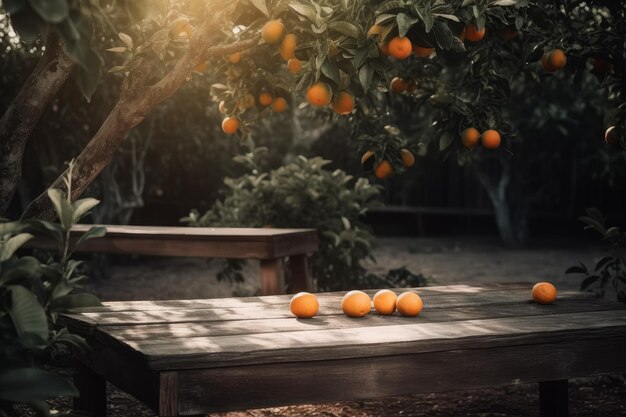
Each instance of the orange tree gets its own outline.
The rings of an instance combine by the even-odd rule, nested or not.
[[[212,96],[224,115],[223,132],[249,138],[251,124],[275,112],[283,112],[288,106],[305,105],[359,121],[367,120],[365,131],[359,132],[363,151],[372,151],[364,161],[382,178],[412,166],[417,145],[415,137],[404,136],[398,128],[381,123],[388,108],[389,94],[405,94],[418,104],[428,101],[436,107],[426,136],[439,142],[441,150],[454,149],[461,163],[470,163],[484,153],[497,152],[503,159],[516,137],[504,111],[509,98],[511,74],[523,70],[527,62],[541,60],[546,73],[575,73],[593,57],[596,70],[605,72],[608,90],[618,109],[606,142],[623,145],[624,106],[616,105],[623,101],[624,43],[624,1],[570,2],[557,0],[548,5],[526,0],[420,0],[354,1],[324,0],[150,1],[147,13],[132,21],[117,2],[91,1],[102,10],[119,12],[119,42],[108,50],[119,55],[119,64],[108,70],[120,74],[119,98],[95,136],[77,157],[72,199],[76,199],[105,167],[130,130],[160,103],[169,98],[198,71],[212,84]],[[71,38],[62,30],[64,19],[71,19],[76,6],[87,21],[98,22],[98,13],[84,13],[85,6],[64,0],[56,0],[43,10],[24,0],[12,0],[4,6],[11,17],[36,16],[43,25],[32,33],[56,35],[62,45],[53,57],[66,53]],[[32,202],[25,215],[49,216],[51,209],[43,196]],[[498,46],[496,37],[520,47]],[[463,147],[462,133],[472,126],[478,131],[465,131],[467,149]],[[11,142],[4,133],[0,137],[0,146]],[[60,178],[52,186],[64,187]],[[27,29],[16,24],[18,34]],[[52,17],[46,14],[51,10],[59,12]],[[80,56],[71,60],[80,63]]]

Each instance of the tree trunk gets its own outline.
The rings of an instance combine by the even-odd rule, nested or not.
[[[25,83],[0,120],[0,215],[5,212],[14,194],[22,172],[22,163],[25,146],[31,133],[51,99],[56,95],[71,73],[75,64],[63,50],[62,43],[52,31],[48,36],[45,51],[38,64]]]

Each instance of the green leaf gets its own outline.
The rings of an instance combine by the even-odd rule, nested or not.
[[[0,276],[0,285],[6,284],[18,279],[24,279],[28,280],[39,277],[42,274],[40,262],[36,258],[29,256],[19,258],[15,261],[7,265],[3,265],[2,273]]]
[[[567,274],[588,274],[588,271],[582,267],[580,266],[571,266],[564,272]]]
[[[606,236],[607,231],[603,225],[595,219],[590,217],[584,216],[578,218],[578,220],[586,224],[587,224],[588,228],[595,230],[604,236]]]
[[[399,13],[396,18],[399,34],[400,37],[404,37],[413,25],[415,25],[419,20],[404,13]]]
[[[263,13],[263,14],[269,18],[270,16],[265,0],[250,0],[253,6]]]
[[[374,69],[371,63],[367,62],[366,64],[362,66],[359,70],[359,80],[364,89],[368,90],[374,73]]]
[[[18,34],[21,41],[29,43],[38,40],[46,31],[46,23],[35,13],[29,7],[16,13],[10,15],[11,24],[13,28]]]
[[[74,245],[74,248],[78,247],[80,244],[89,239],[102,237],[106,235],[106,228],[102,226],[93,226],[78,239]]]
[[[585,290],[600,278],[600,277],[596,275],[592,275],[584,279],[581,284],[581,291]]]
[[[8,311],[18,334],[31,333],[39,336],[47,341],[49,329],[45,311],[33,293],[24,287],[19,285],[7,286],[10,296],[10,304]]]
[[[87,198],[83,199],[80,199],[73,203],[74,212],[73,221],[75,223],[79,221],[83,217],[94,207],[99,204],[100,201],[94,198]]]
[[[448,25],[439,21],[435,21],[433,28],[433,32],[436,41],[440,48],[447,50],[452,46],[454,36]]]
[[[58,189],[49,189],[47,193],[55,208],[58,217],[65,228],[71,227],[74,213],[74,209],[67,200],[62,192]]]
[[[338,67],[333,63],[332,63],[327,59],[326,59],[320,68],[322,73],[323,74],[334,82],[338,85],[339,85],[340,81],[340,75]]]
[[[60,396],[70,396],[77,397],[79,394],[76,388],[66,379],[56,374],[36,368],[17,368],[0,373],[0,400],[5,401],[27,403]]]
[[[2,2],[6,13],[10,15],[16,13],[25,8],[27,4],[27,0],[5,0]]]
[[[441,135],[439,143],[439,147],[440,151],[447,149],[454,141],[454,136],[450,133],[446,131]]]
[[[8,261],[13,255],[21,246],[34,237],[31,233],[22,233],[8,239],[8,240],[1,244],[0,249],[0,262]]]
[[[58,298],[52,301],[50,308],[51,310],[56,312],[61,311],[65,311],[73,309],[98,306],[102,305],[99,299],[95,296],[91,294],[70,294]]]
[[[316,11],[312,8],[310,6],[294,2],[293,2],[289,4],[289,7],[295,11],[295,12],[308,18],[310,22],[315,23],[316,23],[317,14]]]
[[[89,49],[89,50],[84,51],[84,57],[79,66],[74,74],[74,80],[85,98],[89,103],[92,96],[97,89],[101,76],[102,71],[100,58],[93,50]]]
[[[328,28],[335,31],[350,37],[354,38],[358,38],[359,34],[359,30],[354,24],[344,21],[334,21],[329,23]]]
[[[69,16],[69,8],[67,0],[29,0],[31,7],[46,21],[50,23],[59,23]]]

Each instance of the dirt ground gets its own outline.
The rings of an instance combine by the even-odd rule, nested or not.
[[[582,261],[590,265],[601,253],[598,248],[565,241],[536,241],[529,249],[505,250],[497,240],[461,238],[430,239],[424,238],[379,238],[375,254],[377,264],[367,264],[370,271],[383,274],[387,269],[405,266],[414,272],[421,272],[437,284],[520,281],[551,280],[561,289],[579,289],[580,278],[563,274],[567,267]],[[453,417],[462,416],[477,417],[538,416],[538,390],[535,384],[447,393],[405,396],[366,401],[294,406],[210,415],[217,417],[285,417],[308,416],[345,417],[414,416]],[[109,268],[108,277],[91,283],[88,289],[104,300],[199,298],[254,295],[258,290],[259,267],[255,262],[249,262],[244,270],[245,282],[238,284],[218,281],[215,276],[219,266],[218,262],[199,259],[155,259],[135,258]],[[572,416],[626,416],[626,381],[622,375],[572,380],[570,384],[570,404]],[[153,417],[153,413],[135,400],[109,385],[109,417]],[[58,414],[69,413],[69,400],[56,400],[53,404]]]

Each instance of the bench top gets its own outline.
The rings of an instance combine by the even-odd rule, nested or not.
[[[74,241],[93,226],[106,226],[107,234],[103,237],[83,242],[76,250],[83,252],[91,252],[161,256],[224,258],[247,259],[251,258],[266,259],[313,253],[318,249],[318,238],[316,229],[241,228],[135,226],[102,225],[75,225],[71,231],[71,237]],[[54,242],[40,238],[35,238],[27,244],[32,247],[53,247]]]
[[[381,358],[387,356],[474,349],[570,342],[600,338],[623,337],[626,333],[626,305],[578,292],[561,292],[553,305],[539,305],[530,301],[531,283],[459,285],[427,287],[414,289],[424,300],[424,309],[418,317],[410,318],[397,315],[382,317],[373,313],[361,319],[348,318],[341,312],[340,303],[344,293],[319,293],[320,315],[312,319],[295,319],[289,310],[290,295],[216,299],[154,301],[108,302],[103,306],[61,316],[60,321],[73,331],[98,341],[144,367],[155,370],[199,369],[356,358]],[[376,290],[367,290],[371,296]]]

